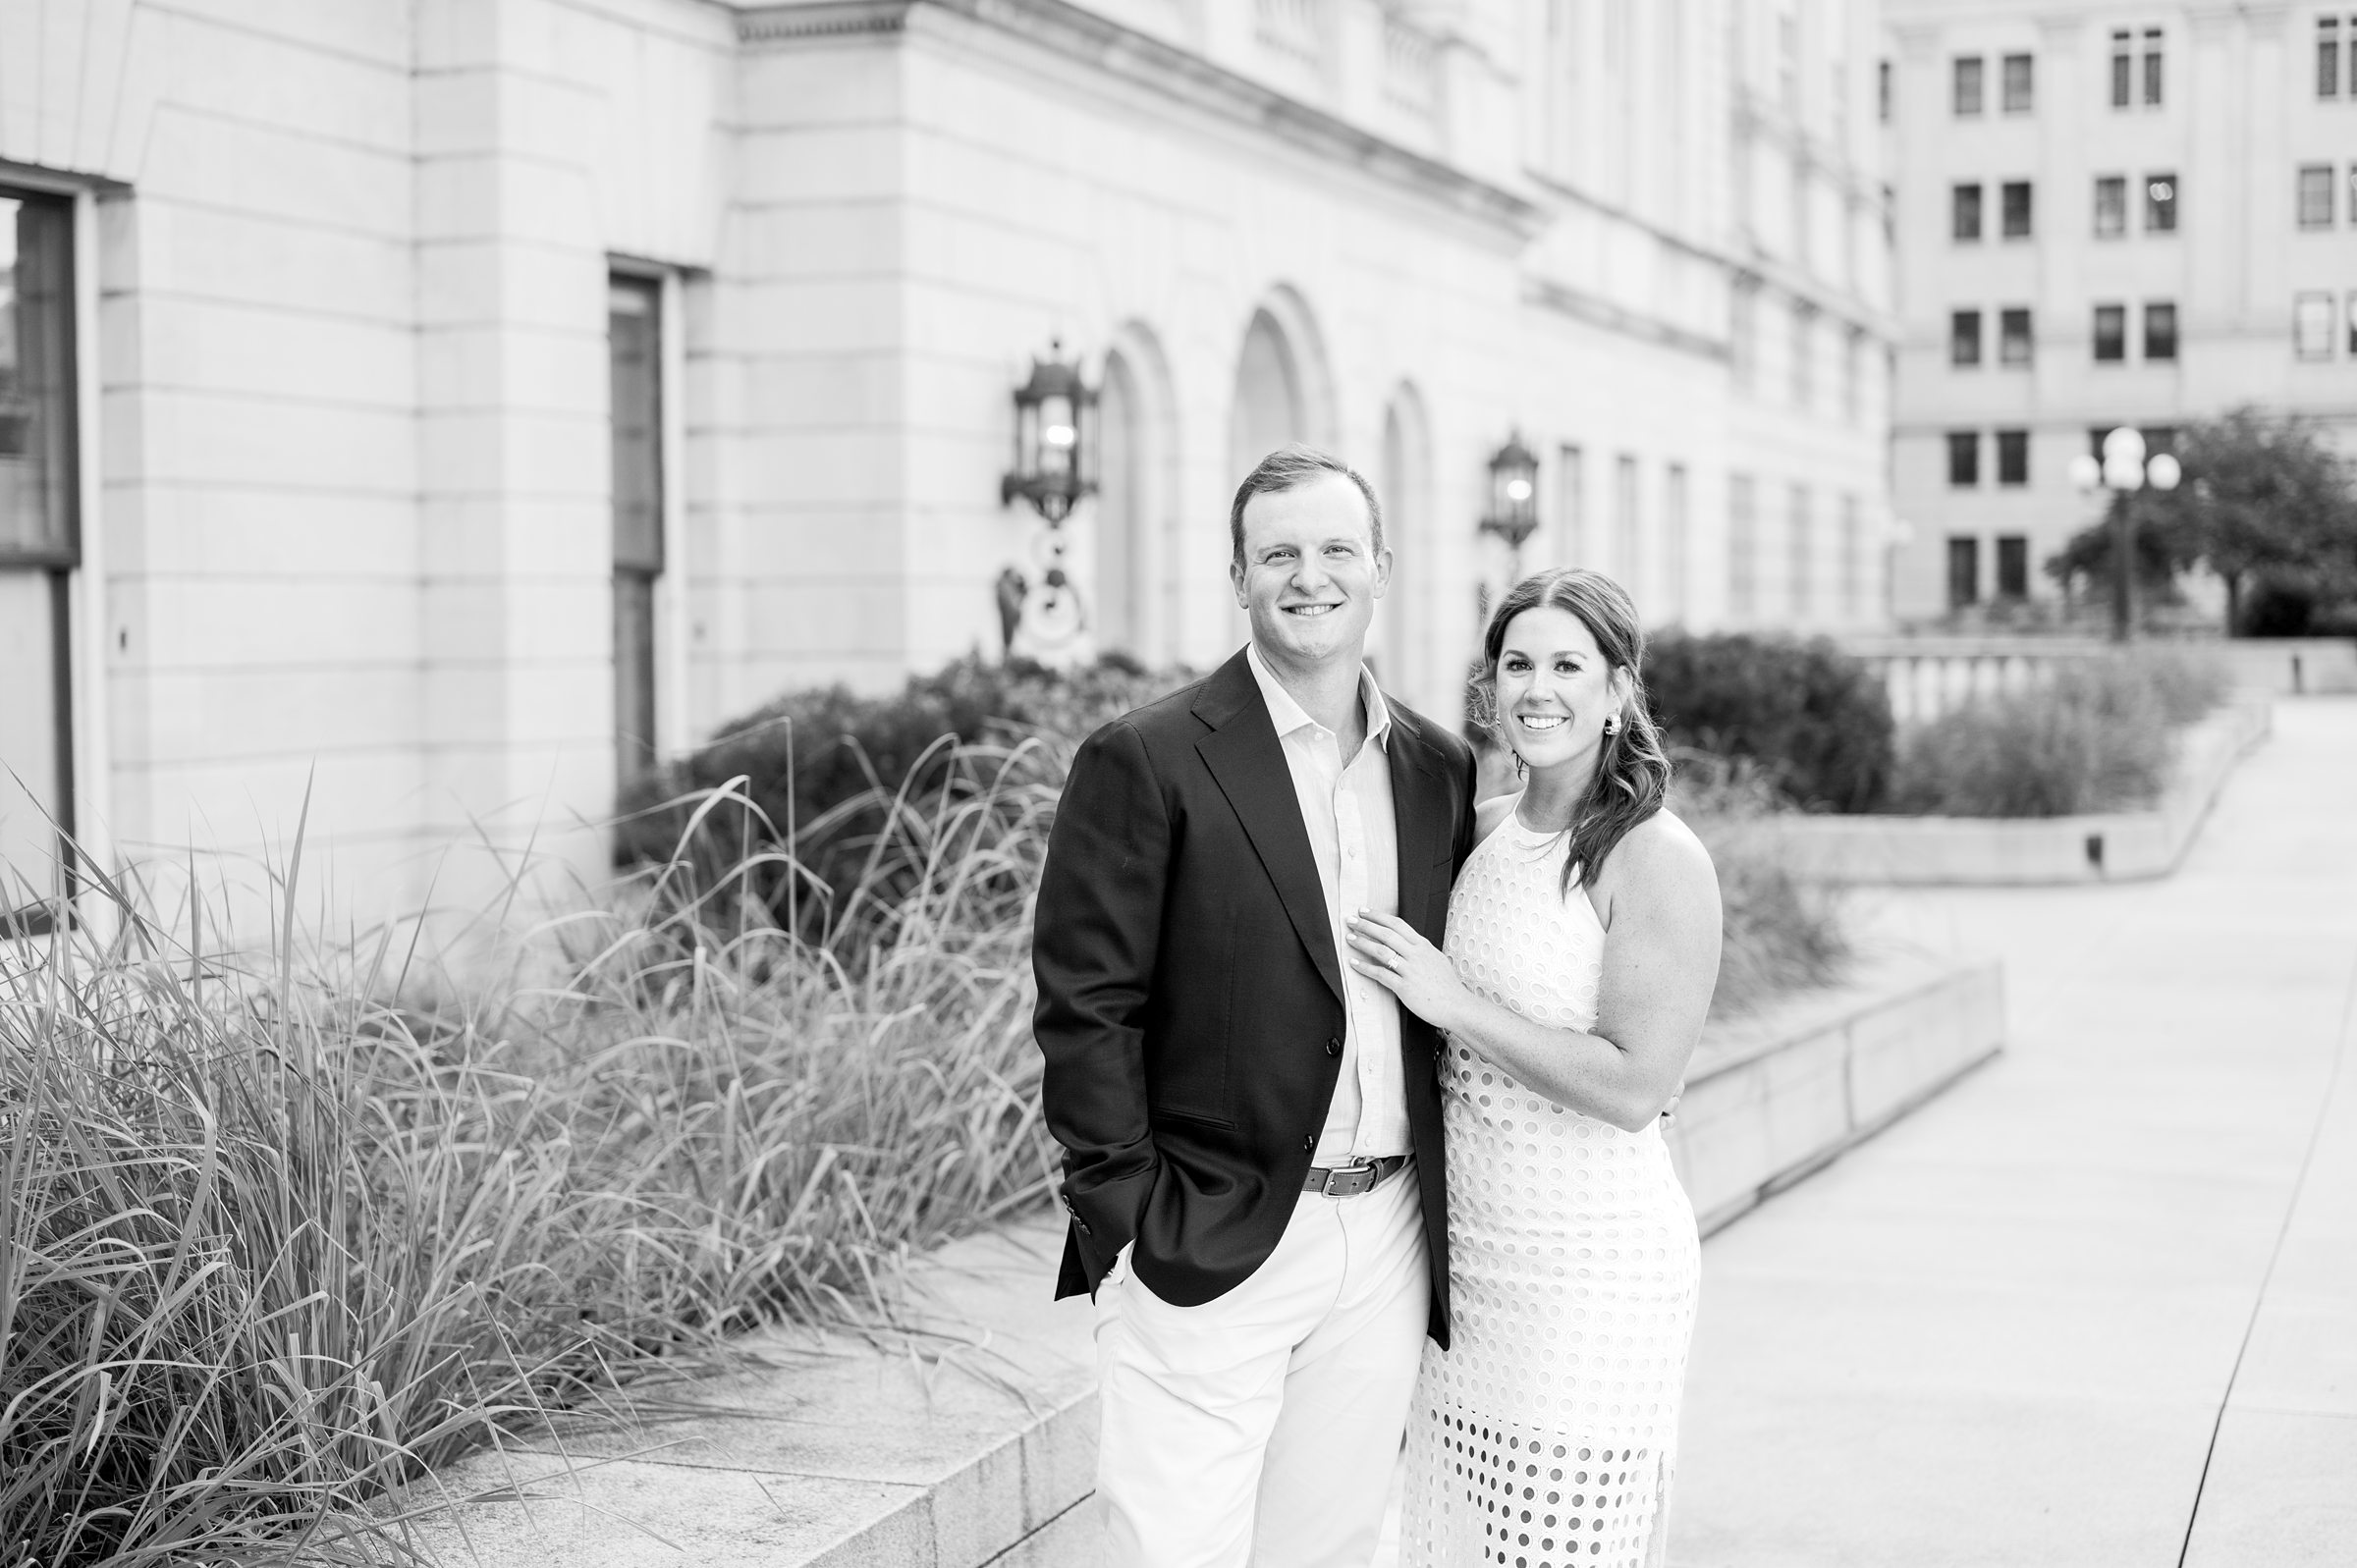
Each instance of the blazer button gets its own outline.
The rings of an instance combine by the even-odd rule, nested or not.
[[[1330,1056],[1338,1056],[1342,1054],[1343,1047],[1341,1038],[1330,1038],[1326,1044],[1326,1054]]]
[[[1319,1137],[1315,1132],[1305,1136],[1303,1148],[1305,1152],[1314,1152]]]

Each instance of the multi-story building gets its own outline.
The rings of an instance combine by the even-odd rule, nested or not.
[[[1910,620],[2060,592],[2041,568],[2104,504],[2075,491],[2067,468],[2114,426],[2135,425],[2160,445],[2183,422],[2248,404],[2313,416],[2357,450],[2357,7],[2301,4],[2150,5],[1975,0],[1884,0],[1888,46],[1882,94],[1895,187],[1903,327],[1893,429],[1893,501],[1906,532],[1893,583],[1897,613]]]
[[[1378,624],[1383,676],[1431,711],[1455,712],[1482,588],[1509,568],[1482,518],[1492,457],[1515,435],[1538,456],[1539,525],[1520,563],[1593,562],[1625,576],[1656,622],[1863,625],[1882,617],[1889,286],[1882,198],[1872,175],[1875,18],[1861,0],[452,0],[287,5],[274,0],[0,0],[0,859],[41,882],[53,817],[106,857],[280,844],[308,789],[312,847],[334,846],[343,886],[393,906],[420,896],[448,843],[603,818],[621,781],[790,684],[843,679],[872,689],[1000,639],[1009,568],[1039,590],[1046,524],[1003,496],[1018,383],[1058,340],[1101,396],[1102,489],[1063,525],[1090,646],[1206,666],[1239,640],[1226,566],[1227,500],[1245,465],[1287,439],[1327,445],[1369,469],[1387,495],[1398,576]],[[600,838],[587,828],[553,839],[593,867]]]

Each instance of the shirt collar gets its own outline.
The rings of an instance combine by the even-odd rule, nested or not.
[[[1283,736],[1302,728],[1320,728],[1278,679],[1253,641],[1247,641],[1246,660],[1263,697],[1278,735]],[[1361,697],[1368,721],[1368,738],[1387,752],[1392,720],[1389,708],[1370,671],[1362,664],[1359,669]]]

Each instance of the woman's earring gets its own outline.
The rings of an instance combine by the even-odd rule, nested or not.
[[[1603,722],[1603,733],[1609,737],[1617,733],[1619,724],[1617,716],[1608,715]]]

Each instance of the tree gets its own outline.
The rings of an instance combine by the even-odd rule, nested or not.
[[[2357,594],[2357,498],[2349,465],[2308,420],[2246,406],[2185,428],[2174,445],[2185,478],[2174,492],[2142,491],[2113,500],[2134,510],[2138,576],[2161,583],[2197,565],[2205,565],[2227,585],[2229,626],[2241,625],[2244,593],[2257,583],[2294,585],[2314,599]],[[2080,575],[2103,581],[2111,568],[2112,530],[2108,519],[2074,536],[2045,569],[2061,581]]]

